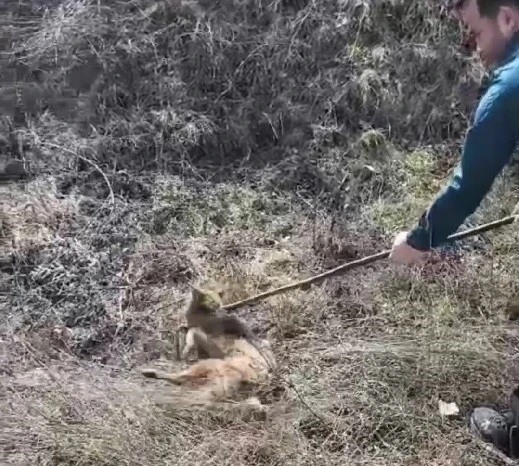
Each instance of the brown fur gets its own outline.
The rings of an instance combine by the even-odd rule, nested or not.
[[[256,347],[244,339],[233,336],[223,336],[214,337],[209,335],[199,328],[190,328],[187,333],[183,354],[187,354],[193,348],[201,349],[209,355],[208,359],[198,361],[187,369],[172,373],[163,372],[152,369],[145,369],[141,372],[145,377],[165,380],[176,385],[205,390],[208,399],[219,400],[233,398],[244,388],[264,383],[268,381],[271,369],[275,368],[276,364],[273,354],[270,350],[268,342],[264,341],[260,352]]]

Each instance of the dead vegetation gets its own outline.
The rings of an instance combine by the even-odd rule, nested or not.
[[[464,416],[475,403],[503,403],[518,374],[514,368],[518,333],[505,317],[506,304],[516,291],[518,230],[514,226],[439,252],[423,270],[411,271],[379,262],[305,291],[292,292],[236,312],[271,342],[279,367],[273,381],[256,395],[268,409],[260,416],[224,402],[209,409],[182,405],[167,385],[142,379],[140,367],[158,363],[176,370],[172,340],[174,326],[189,297],[189,282],[221,289],[226,303],[388,247],[394,232],[413,223],[447,177],[456,159],[483,76],[477,64],[459,48],[458,28],[440,16],[436,2],[346,0],[339,2],[233,0],[168,2],[101,0],[33,1],[3,4],[2,83],[25,82],[16,86],[3,86],[0,94],[2,153],[25,160],[33,177],[23,184],[0,186],[0,440],[2,464],[83,465],[155,464],[282,465],[488,465],[495,461],[467,433]],[[516,201],[517,183],[509,172],[470,222],[477,223],[509,213]],[[461,414],[442,418],[437,401],[456,402]]]

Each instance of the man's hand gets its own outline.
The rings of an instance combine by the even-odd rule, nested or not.
[[[395,262],[404,264],[409,265],[414,264],[421,261],[424,257],[426,253],[422,251],[415,249],[408,244],[406,240],[408,232],[404,231],[398,234],[395,238],[390,255],[389,254],[389,259]]]

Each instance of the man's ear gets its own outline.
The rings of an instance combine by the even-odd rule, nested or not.
[[[505,38],[510,39],[519,31],[519,8],[512,6],[503,5],[505,6],[501,6],[496,19],[497,19],[498,26],[501,32]]]

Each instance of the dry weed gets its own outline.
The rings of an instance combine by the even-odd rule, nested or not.
[[[517,290],[517,228],[490,233],[438,252],[422,270],[406,270],[384,262],[236,311],[273,345],[280,368],[275,381],[256,395],[269,408],[260,418],[221,403],[207,410],[175,393],[170,386],[144,382],[137,369],[145,363],[172,364],[174,327],[189,297],[190,281],[221,289],[226,303],[387,248],[395,231],[410,226],[446,180],[457,157],[483,75],[480,67],[458,47],[459,29],[439,15],[435,2],[242,0],[166,2],[147,0],[69,0],[52,2],[4,2],[0,9],[11,22],[2,41],[2,82],[20,80],[21,109],[11,85],[3,86],[1,130],[12,137],[14,122],[23,136],[23,155],[38,178],[21,187],[1,186],[0,329],[0,441],[3,464],[82,465],[156,464],[281,465],[489,465],[495,461],[469,437],[464,417],[476,403],[502,403],[519,375],[514,367],[519,337],[506,318],[506,303]],[[516,179],[508,172],[467,225],[507,215],[515,203]],[[445,419],[438,414],[438,399],[458,404],[461,414]],[[14,150],[5,137],[1,142],[4,153]]]

